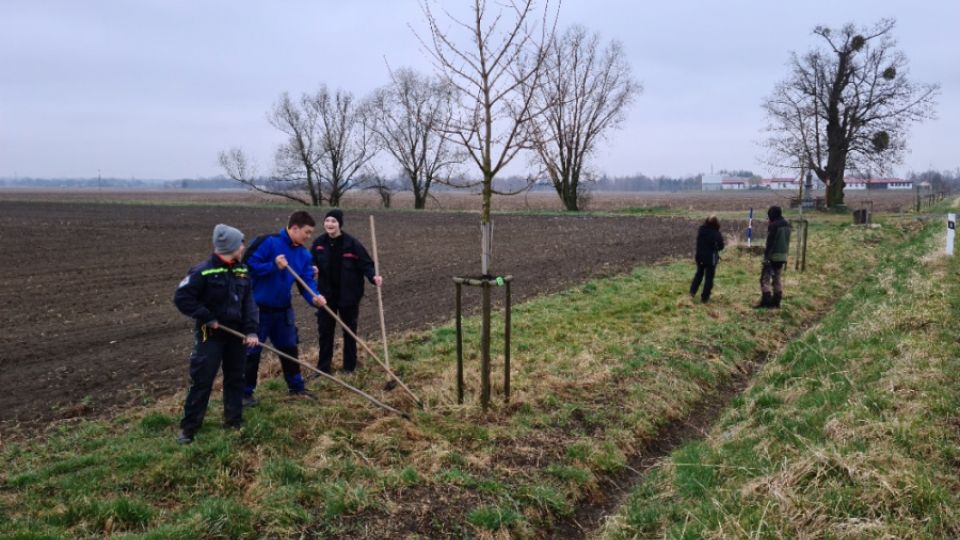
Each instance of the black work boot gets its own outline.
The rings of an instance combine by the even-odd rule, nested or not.
[[[772,307],[772,300],[773,298],[771,293],[767,292],[763,292],[762,297],[759,303],[753,306],[755,309],[768,308]]]
[[[782,292],[778,293],[775,293],[772,295],[771,302],[769,307],[775,309],[779,309],[781,304],[782,296]]]

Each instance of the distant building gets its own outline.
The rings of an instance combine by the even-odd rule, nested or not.
[[[703,174],[701,181],[701,191],[741,190],[747,189],[751,188],[749,179],[740,177],[732,177],[721,174]]]
[[[761,185],[775,190],[795,190],[799,189],[799,183],[797,178],[772,178],[770,179],[765,179],[761,180]]]
[[[720,191],[723,187],[723,180],[725,179],[725,175],[719,174],[703,174],[701,181],[701,187],[702,191]]]
[[[897,178],[873,178],[869,179],[845,179],[846,184],[845,189],[852,190],[909,190],[913,189],[913,182],[909,180]]]
[[[749,188],[749,184],[747,180],[742,178],[724,178],[721,184],[723,190],[741,190]]]
[[[732,177],[721,174],[704,174],[702,178],[702,191],[743,190],[754,188],[765,189],[798,191],[800,186],[800,179],[787,177],[762,179],[758,181],[740,177]],[[857,179],[847,178],[846,183],[846,189],[853,190],[913,190],[913,181],[897,178],[883,178]],[[814,177],[813,186],[814,191],[824,190],[825,185]]]
[[[859,179],[849,178],[845,179],[846,185],[845,189],[852,190],[874,190],[878,189],[903,190],[909,190],[913,188],[913,181],[897,178]],[[763,187],[776,190],[788,190],[799,191],[799,178],[772,178],[761,180],[759,184]],[[813,188],[815,191],[824,189],[824,184],[816,178],[813,182]]]

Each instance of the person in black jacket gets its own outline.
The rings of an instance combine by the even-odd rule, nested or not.
[[[223,385],[224,427],[239,429],[242,425],[242,404],[246,347],[257,346],[258,310],[252,294],[247,267],[239,262],[244,251],[243,234],[235,228],[219,223],[213,233],[214,252],[209,259],[191,268],[176,290],[174,302],[179,311],[195,320],[195,345],[190,360],[190,374],[191,384],[185,403],[177,441],[181,444],[190,444],[203,422],[215,377],[222,366],[224,380]],[[246,337],[242,339],[222,330],[221,326],[243,333]]]
[[[719,253],[725,246],[723,237],[720,231],[720,225],[717,217],[711,214],[699,228],[697,236],[695,258],[697,269],[690,287],[691,298],[695,296],[704,277],[706,277],[701,295],[701,303],[709,302],[713,286],[716,266],[719,261]]]
[[[374,264],[365,248],[357,239],[342,231],[344,218],[342,210],[334,208],[326,213],[323,224],[324,233],[313,242],[311,251],[317,272],[316,279],[319,294],[325,298],[328,305],[355,334],[359,315],[359,304],[364,292],[364,278],[379,287],[382,283],[382,277],[375,274]],[[318,369],[330,374],[336,323],[326,310],[317,310],[319,342]],[[343,336],[343,371],[353,373],[356,368],[357,357],[355,340],[344,331]]]
[[[779,206],[772,206],[767,210],[768,220],[766,243],[760,281],[762,297],[759,303],[753,307],[758,308],[769,308],[776,309],[780,308],[783,294],[782,279],[782,272],[785,267],[788,258],[791,226],[783,217],[782,210]]]

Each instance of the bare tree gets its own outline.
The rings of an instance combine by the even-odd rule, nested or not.
[[[589,33],[583,26],[575,26],[551,41],[544,68],[543,80],[535,93],[538,108],[545,112],[537,121],[530,124],[532,141],[540,162],[566,209],[572,211],[580,210],[580,187],[588,160],[605,133],[621,124],[627,107],[643,87],[633,79],[621,43],[614,41],[601,48],[599,33]]]
[[[373,133],[369,128],[370,118],[366,111],[356,103],[352,94],[338,90],[333,94],[323,84],[315,94],[304,94],[296,102],[285,92],[268,115],[269,123],[287,136],[287,141],[278,147],[274,156],[274,172],[270,178],[259,178],[242,150],[236,148],[220,153],[219,162],[230,177],[261,192],[282,196],[308,205],[321,206],[326,199],[333,206],[339,206],[344,193],[362,184],[362,172],[377,152],[378,146]]]
[[[376,192],[380,198],[382,208],[391,208],[392,201],[395,185],[380,174],[371,172],[372,173],[365,173],[360,180],[363,185],[363,190],[370,190]]]
[[[452,30],[439,22],[428,2],[424,0],[422,6],[429,28],[429,37],[421,40],[442,77],[453,88],[456,104],[451,120],[443,129],[448,136],[461,146],[480,172],[482,191],[481,224],[481,274],[489,277],[492,254],[491,202],[494,178],[524,149],[529,147],[527,126],[541,111],[536,109],[535,93],[541,77],[546,45],[552,35],[557,16],[550,17],[550,3],[546,0],[541,13],[535,0],[504,0],[494,3],[483,0],[471,0],[469,20],[461,20],[449,12],[444,12]],[[482,287],[481,361],[482,384],[481,401],[485,407],[489,403],[490,385],[490,287]]]
[[[901,162],[906,145],[906,134],[909,123],[933,118],[939,86],[935,84],[916,84],[908,81],[907,58],[896,46],[892,33],[895,23],[893,19],[883,19],[872,28],[857,30],[851,23],[838,30],[817,26],[812,33],[823,39],[827,46],[812,51],[801,57],[792,52],[789,77],[777,85],[772,95],[764,104],[769,121],[767,146],[771,153],[771,164],[787,168],[812,170],[827,186],[827,206],[843,206],[846,169],[886,171],[890,165]]]
[[[331,206],[339,206],[343,195],[349,190],[362,185],[364,169],[375,156],[379,148],[374,132],[370,128],[372,120],[367,110],[358,104],[351,93],[339,90],[331,94],[324,84],[309,102],[319,120],[319,144],[321,151],[317,166],[323,185],[324,194]]]
[[[369,104],[373,117],[371,128],[379,138],[381,143],[400,165],[411,186],[414,196],[414,208],[424,209],[433,182],[446,176],[450,168],[458,162],[458,157],[450,141],[443,135],[442,128],[449,124],[451,119],[453,100],[452,88],[440,81],[421,75],[410,69],[401,69],[391,74],[392,82],[376,91]]]
[[[316,109],[313,105],[311,96],[303,95],[298,102],[293,100],[285,92],[267,116],[269,123],[287,136],[287,141],[279,146],[275,153],[274,176],[267,178],[258,177],[255,169],[241,149],[235,148],[219,153],[219,163],[231,178],[258,191],[287,198],[306,205],[321,206],[323,199],[320,182],[319,162],[323,152],[320,142],[320,124]]]
[[[462,21],[445,11],[447,19],[464,33],[461,41],[452,32],[444,30],[426,0],[422,5],[430,31],[427,49],[441,75],[453,89],[456,106],[449,123],[443,128],[446,134],[462,147],[481,174],[482,198],[481,216],[482,246],[481,270],[484,275],[488,275],[491,260],[490,215],[494,177],[523,150],[530,147],[527,126],[541,111],[537,110],[534,95],[541,77],[547,43],[554,28],[548,21],[549,1],[544,5],[542,13],[538,14],[536,0],[507,0],[495,4],[495,10],[485,0],[471,0],[470,20]]]

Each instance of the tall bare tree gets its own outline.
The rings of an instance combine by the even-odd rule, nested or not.
[[[443,130],[451,121],[453,98],[452,88],[441,81],[420,74],[410,69],[401,69],[391,74],[392,82],[376,91],[369,104],[373,117],[371,128],[379,138],[381,143],[400,165],[411,186],[414,196],[414,208],[424,209],[433,181],[443,177],[460,160],[449,139],[444,136]]]
[[[574,26],[551,41],[545,64],[542,82],[535,93],[537,105],[544,113],[537,121],[530,124],[532,141],[540,162],[567,210],[577,211],[579,207],[581,182],[585,177],[587,161],[607,132],[621,124],[627,107],[643,87],[633,79],[621,43],[614,41],[602,48],[599,34],[590,32],[582,26]]]
[[[481,272],[485,277],[491,274],[492,239],[491,204],[494,178],[524,149],[529,148],[528,125],[540,112],[536,107],[535,92],[540,82],[546,47],[555,29],[556,15],[552,15],[549,0],[539,9],[537,0],[502,0],[496,3],[483,0],[471,0],[469,19],[461,20],[448,11],[444,11],[451,30],[437,19],[427,0],[423,0],[422,7],[429,29],[429,37],[421,39],[440,74],[453,88],[456,104],[451,120],[444,128],[445,133],[463,148],[480,173],[482,192],[481,221]],[[485,285],[482,289],[481,360],[481,401],[485,407],[489,403],[490,337],[490,290]]]
[[[788,168],[812,170],[827,187],[827,204],[831,207],[844,205],[845,170],[886,170],[903,159],[908,124],[933,117],[939,86],[935,84],[917,84],[908,80],[907,58],[897,47],[892,35],[895,24],[893,19],[883,19],[870,29],[858,29],[851,23],[838,30],[819,26],[812,32],[823,40],[825,45],[802,56],[792,53],[790,62],[791,74],[779,84],[764,105],[769,120],[767,145],[771,153],[771,163]]]
[[[256,169],[241,149],[236,147],[220,153],[219,158],[220,165],[231,178],[258,191],[287,198],[307,205],[320,206],[323,201],[319,163],[323,153],[321,143],[320,120],[313,102],[313,97],[305,94],[297,102],[284,92],[267,117],[270,124],[287,136],[287,140],[277,148],[274,158],[274,173],[271,177],[263,178],[257,175]]]
[[[363,184],[365,168],[375,156],[379,148],[378,142],[371,128],[372,119],[368,111],[357,102],[351,93],[341,90],[331,93],[323,84],[320,89],[310,100],[310,105],[314,110],[319,122],[319,144],[321,151],[317,166],[323,185],[324,194],[331,206],[339,206],[343,195],[348,191]]]
[[[540,83],[547,44],[552,35],[555,19],[550,20],[548,1],[539,12],[537,0],[505,0],[492,5],[484,0],[471,0],[469,20],[461,20],[445,10],[446,18],[460,33],[445,30],[426,1],[422,5],[430,31],[428,41],[425,46],[444,80],[453,88],[456,106],[453,115],[444,129],[445,133],[463,148],[480,173],[482,192],[481,221],[483,231],[481,269],[484,275],[489,274],[491,254],[490,215],[494,179],[521,151],[530,147],[527,126],[541,111],[536,109],[535,92]]]
[[[220,153],[219,162],[230,177],[261,192],[282,196],[311,206],[321,206],[326,199],[333,206],[339,206],[344,193],[363,183],[365,169],[378,150],[377,141],[370,127],[371,119],[365,108],[358,104],[352,94],[341,90],[331,93],[324,84],[315,94],[303,94],[296,102],[285,92],[268,115],[269,123],[287,136],[287,141],[280,145],[275,152],[273,175],[267,178],[258,177],[254,168],[241,149],[235,148]]]

